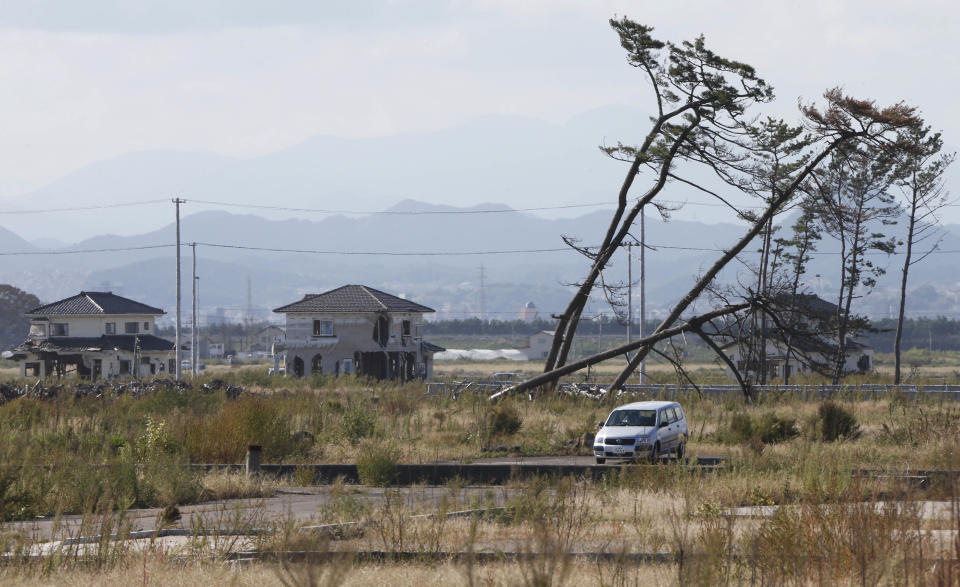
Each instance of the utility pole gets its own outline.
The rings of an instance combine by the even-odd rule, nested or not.
[[[482,323],[485,320],[486,316],[485,287],[485,268],[482,264],[479,268],[480,298],[480,317]]]
[[[644,334],[644,323],[646,315],[645,308],[645,252],[646,248],[645,239],[645,222],[644,207],[641,207],[640,214],[640,309],[639,332],[640,337],[643,338]],[[639,381],[641,385],[645,383],[645,373],[646,360],[645,355],[640,364]]]
[[[633,317],[632,308],[632,250],[633,242],[626,243],[628,260],[628,298],[627,303],[628,307],[626,328],[627,334],[627,343],[632,342],[632,336],[631,329]]]
[[[199,305],[199,289],[200,277],[196,276],[194,281],[196,289],[196,303],[198,321],[200,316]],[[195,352],[196,362],[199,363],[199,330],[198,328],[197,339],[197,347]],[[197,369],[199,372],[199,365]]]
[[[177,382],[181,382],[181,263],[180,240],[180,204],[185,202],[185,200],[178,198],[172,199],[175,204],[176,216],[176,314],[175,337],[175,359],[176,363],[175,376]]]
[[[192,281],[192,320],[191,345],[191,373],[194,378],[197,374],[198,348],[198,317],[197,294],[196,257],[196,242],[191,243],[192,251],[193,278]]]

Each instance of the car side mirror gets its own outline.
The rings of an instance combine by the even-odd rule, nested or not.
[[[598,421],[597,424],[597,428],[603,428],[604,424],[604,421]]]

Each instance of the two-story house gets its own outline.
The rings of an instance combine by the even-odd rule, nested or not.
[[[153,374],[175,372],[175,344],[154,335],[156,317],[164,314],[163,310],[108,292],[81,292],[74,296],[35,308],[25,313],[31,321],[27,340],[16,347],[11,358],[18,361],[21,375],[33,377],[61,376],[72,373],[95,380],[100,378],[146,376]]]
[[[423,314],[435,312],[432,308],[362,285],[347,285],[321,294],[307,294],[302,300],[277,308],[274,312],[286,314],[285,343],[275,345],[275,352],[286,352],[285,367],[287,375],[302,376],[318,373],[338,375],[355,373],[381,379],[409,380],[418,377],[432,377],[433,353],[445,350],[422,340]]]
[[[837,314],[837,306],[815,295],[802,293],[792,297],[785,295],[777,296],[774,300],[782,324],[792,325],[793,332],[784,333],[770,319],[764,339],[763,360],[758,356],[760,349],[750,349],[749,344],[759,337],[750,337],[748,329],[743,330],[741,339],[724,345],[722,350],[736,366],[740,374],[750,379],[760,380],[759,373],[762,367],[766,372],[766,380],[781,378],[787,380],[794,375],[831,372],[839,350],[833,319]],[[865,373],[873,370],[873,347],[847,336],[844,347],[843,373]],[[733,376],[732,372],[727,368],[728,375]]]

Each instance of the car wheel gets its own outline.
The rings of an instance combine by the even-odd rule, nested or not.
[[[676,452],[676,456],[678,461],[682,461],[685,455],[685,442],[681,442],[677,445]]]
[[[606,460],[605,458],[601,458],[597,457],[596,459],[596,463],[599,465],[605,464]]]

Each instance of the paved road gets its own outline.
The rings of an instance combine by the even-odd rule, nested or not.
[[[505,457],[479,458],[466,461],[470,464],[510,465],[515,464],[540,465],[592,466],[596,465],[595,458],[591,456],[549,456],[527,457],[509,456]],[[718,465],[725,459],[719,456],[698,456],[696,463],[687,464],[708,465]],[[605,466],[618,467],[623,464],[609,459]],[[674,457],[663,457],[662,462],[666,464],[676,462]],[[446,461],[451,464],[458,461]]]
[[[238,523],[248,524],[252,527],[263,527],[280,520],[291,518],[303,523],[326,523],[345,520],[330,520],[330,513],[321,517],[321,509],[344,494],[336,495],[328,485],[298,488],[285,488],[271,498],[230,500],[180,507],[181,520],[172,527],[186,529],[194,527],[215,528],[235,528]],[[503,486],[467,487],[457,490],[441,486],[395,487],[407,501],[408,506],[419,511],[434,509],[443,497],[454,498],[461,504],[493,501],[491,505],[503,505],[513,490]],[[3,529],[17,531],[36,539],[64,538],[99,532],[88,520],[88,528],[83,527],[83,517],[78,515],[66,515],[57,520],[46,518],[3,525]],[[475,459],[470,464],[489,465],[590,466],[596,466],[593,456],[542,456],[538,457],[499,457]],[[132,531],[151,531],[155,529],[161,509],[130,509],[125,515]],[[359,502],[372,506],[381,502],[385,489],[347,485],[345,495]],[[697,465],[718,465],[721,457],[699,457]],[[665,458],[662,463],[669,465],[674,464],[675,459]],[[608,460],[608,467],[615,468],[622,465]]]
[[[338,495],[331,491],[330,485],[317,487],[285,488],[268,498],[227,500],[179,507],[181,518],[172,528],[236,529],[238,525],[251,528],[268,528],[274,523],[290,519],[306,524],[324,524],[333,522],[352,521],[334,519],[334,514],[322,511],[332,500],[349,499],[374,508],[382,502],[385,489],[365,486],[349,486]],[[422,487],[390,488],[403,495],[412,512],[434,511],[444,496],[451,500],[451,509],[466,508],[468,503],[488,503],[501,506],[516,490],[504,487],[465,487],[459,490],[446,487]],[[66,515],[57,520],[47,518],[4,524],[2,530],[17,531],[35,540],[61,539],[100,533],[100,526],[89,519],[85,528],[81,515]],[[154,531],[161,509],[149,508],[128,510],[125,515],[131,531]]]

